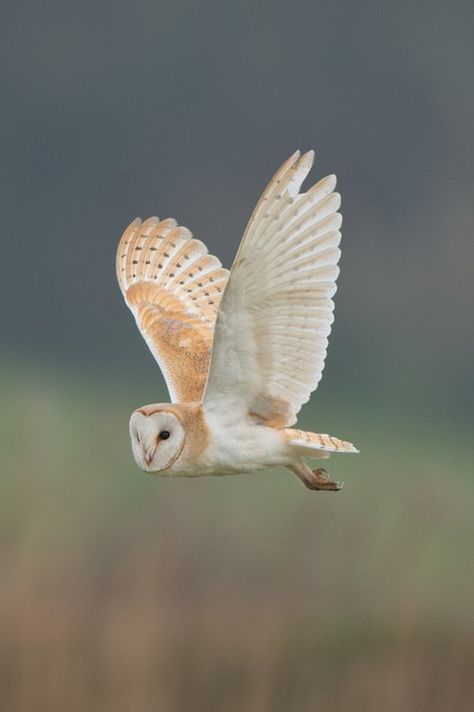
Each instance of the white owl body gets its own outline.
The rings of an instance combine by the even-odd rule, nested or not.
[[[131,437],[137,464],[148,472],[171,477],[183,476],[226,475],[258,470],[269,467],[291,464],[292,458],[285,437],[285,431],[268,427],[250,418],[242,419],[233,417],[230,411],[225,419],[212,412],[212,408],[207,411],[198,403],[183,404],[154,404],[138,409],[132,416],[130,426]],[[159,437],[164,428],[169,437],[164,441]],[[143,458],[143,450],[150,460]]]
[[[204,412],[210,435],[208,448],[203,455],[207,460],[208,465],[215,474],[233,474],[241,472],[249,472],[276,466],[287,465],[290,459],[287,446],[282,431],[256,423],[255,418],[237,419],[232,417],[231,412],[224,418],[205,408]]]
[[[125,298],[148,345],[163,371],[173,403],[145,406],[132,413],[130,432],[135,460],[143,470],[166,476],[191,476],[232,474],[283,465],[291,468],[310,489],[339,489],[338,484],[325,478],[322,470],[311,470],[303,461],[303,456],[326,457],[332,452],[358,452],[350,443],[329,436],[291,429],[299,411],[321,379],[332,321],[338,269],[341,218],[339,194],[334,192],[336,176],[326,176],[305,193],[298,192],[311,167],[315,155],[295,153],[283,164],[265,190],[250,219],[230,272],[186,229],[171,219],[135,220],[123,234],[117,253],[117,277]]]

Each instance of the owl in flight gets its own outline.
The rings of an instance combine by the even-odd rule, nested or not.
[[[193,476],[234,474],[285,465],[311,490],[339,490],[342,484],[329,479],[324,469],[312,469],[303,458],[326,458],[332,453],[358,453],[353,444],[328,435],[293,429],[297,414],[321,379],[332,321],[338,269],[341,218],[339,194],[334,192],[336,177],[330,174],[304,193],[299,190],[312,165],[315,153],[297,151],[281,166],[265,190],[250,219],[230,271],[223,268],[217,258],[209,254],[205,245],[172,219],[136,219],[124,232],[117,251],[116,269],[121,290],[141,332],[164,375],[173,403],[145,405],[131,414],[130,433],[135,462],[143,471],[168,476]]]

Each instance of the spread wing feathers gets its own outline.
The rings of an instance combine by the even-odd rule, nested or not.
[[[205,399],[209,407],[218,407],[230,399],[236,408],[240,406],[267,423],[279,427],[293,424],[302,404],[306,402],[321,378],[332,321],[334,305],[331,298],[335,292],[338,269],[341,216],[338,212],[341,197],[335,192],[336,178],[332,175],[322,179],[305,193],[299,194],[299,190],[313,163],[314,155],[312,151],[301,156],[299,150],[283,164],[264,192],[248,224],[230,274],[218,314],[209,376]]]
[[[201,401],[208,373],[215,321],[220,299],[228,277],[228,270],[223,269],[218,259],[209,254],[205,245],[192,237],[189,229],[177,225],[173,219],[160,220],[154,217],[143,222],[138,218],[126,229],[119,244],[116,261],[117,277],[126,302],[134,314],[138,326],[163,373],[172,400],[177,402]]]

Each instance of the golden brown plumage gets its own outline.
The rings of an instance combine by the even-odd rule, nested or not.
[[[199,401],[202,397],[207,378],[211,354],[214,327],[218,308],[228,274],[217,259],[208,253],[204,244],[192,238],[191,232],[171,219],[161,221],[157,218],[151,218],[142,223],[138,218],[124,232],[118,248],[116,264],[118,280],[126,301],[135,316],[138,326],[164,375],[173,400],[180,402]]]

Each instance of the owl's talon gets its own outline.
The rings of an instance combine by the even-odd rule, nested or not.
[[[318,491],[339,491],[343,486],[342,482],[333,481],[328,478],[326,470],[323,468],[318,468],[313,470],[307,466],[304,462],[299,462],[298,464],[291,467],[294,473],[298,476],[308,489]]]
[[[311,481],[306,484],[310,489],[332,491],[339,491],[343,486],[342,482],[333,481],[328,478],[326,470],[323,468],[318,468],[312,471],[312,476]]]

